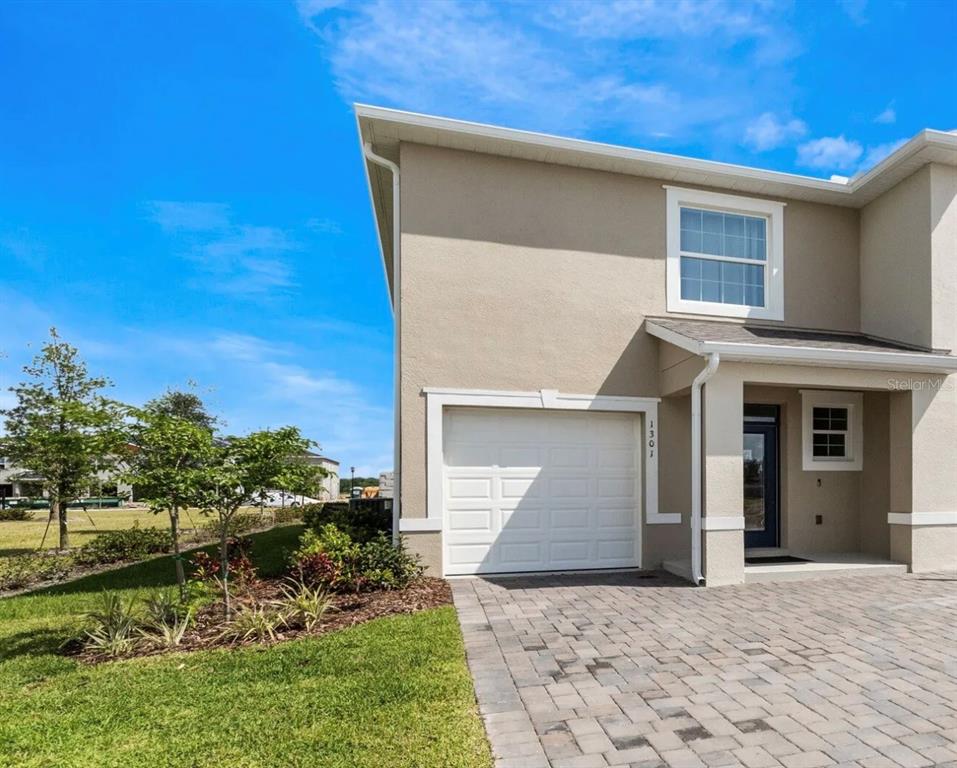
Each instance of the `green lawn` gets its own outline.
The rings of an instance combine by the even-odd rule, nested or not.
[[[271,647],[211,651],[117,662],[91,667],[55,654],[55,649],[77,629],[80,613],[92,606],[101,588],[117,588],[130,592],[170,583],[173,569],[167,557],[0,602],[0,766],[73,768],[91,766],[276,766],[464,768],[491,766],[491,760],[477,711],[455,614],[450,607],[375,621],[320,638],[297,640]],[[263,574],[279,572],[301,529],[289,525],[254,536],[253,557]]]
[[[120,508],[96,510],[69,509],[68,514],[71,547],[77,547],[87,542],[99,533],[130,528],[136,523],[141,527],[155,527],[168,528],[169,520],[166,514],[155,514],[144,508]],[[0,557],[9,556],[35,551],[41,543],[47,523],[47,510],[34,510],[34,519],[26,521],[0,521]],[[198,527],[211,520],[196,510],[192,510],[188,515],[182,515],[183,536],[188,536],[194,525]],[[55,548],[58,540],[58,527],[54,521],[46,538],[45,548]],[[258,507],[244,511],[258,513]]]

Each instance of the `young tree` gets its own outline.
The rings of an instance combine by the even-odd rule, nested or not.
[[[285,427],[280,429],[255,432],[243,437],[227,437],[215,445],[205,476],[205,508],[216,515],[219,536],[220,562],[225,613],[228,619],[231,611],[229,587],[229,541],[231,524],[242,507],[251,505],[264,488],[276,487],[290,471],[302,472],[302,478],[312,469],[301,460],[311,444],[295,427]],[[294,470],[299,464],[306,468]]]
[[[169,517],[177,582],[182,596],[185,592],[185,574],[180,552],[179,533],[180,511],[191,506],[199,506],[202,502],[208,467],[214,453],[213,434],[204,424],[173,414],[153,401],[136,413],[137,420],[131,431],[132,450],[126,475],[129,482],[136,484],[140,495],[155,514],[166,512]]]
[[[217,418],[211,415],[200,397],[194,392],[170,389],[161,396],[147,403],[146,409],[155,414],[182,419],[206,430],[212,433],[219,422]]]
[[[50,519],[59,521],[59,549],[69,549],[67,509],[93,482],[97,470],[115,466],[125,453],[122,425],[124,407],[102,395],[100,391],[111,385],[107,379],[90,376],[75,347],[61,340],[55,328],[50,329],[50,339],[31,363],[22,369],[30,380],[10,388],[17,402],[13,407],[0,411],[5,419],[6,434],[0,441],[0,454],[8,456],[17,464],[28,468],[40,478],[38,482],[50,503]]]

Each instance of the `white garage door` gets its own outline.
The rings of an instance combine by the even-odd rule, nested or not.
[[[443,421],[444,467],[443,485],[445,568],[448,575],[481,573],[631,567],[638,565],[639,479],[639,417],[633,414],[477,408],[446,409]]]

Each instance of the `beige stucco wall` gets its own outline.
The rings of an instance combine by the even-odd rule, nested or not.
[[[659,510],[664,513],[681,515],[681,523],[645,525],[643,531],[643,565],[647,568],[657,568],[666,560],[690,560],[690,512],[691,508],[690,437],[691,425],[689,396],[663,397],[658,408],[659,434]]]
[[[641,329],[645,315],[665,314],[665,192],[660,181],[416,145],[402,144],[401,421],[402,516],[410,518],[426,515],[425,386],[507,390],[557,389],[567,393],[655,396],[663,394],[662,381],[676,381],[700,364],[675,357],[672,369],[659,377],[659,343]],[[853,331],[880,318],[870,309],[884,294],[873,259],[865,269],[858,259],[863,236],[875,242],[875,226],[863,227],[860,211],[785,200],[785,324]],[[724,515],[740,514],[740,408],[712,407],[712,452],[706,461],[708,510]],[[724,386],[741,389],[745,380],[776,384],[832,386],[886,388],[887,375],[848,371],[781,366],[748,366],[755,379],[723,363]],[[662,512],[690,510],[683,459],[689,448],[676,438],[661,450],[676,457],[661,468]],[[654,563],[658,551],[677,556],[687,552],[683,526],[643,527],[645,563]],[[438,535],[417,534],[408,539],[438,566]],[[662,440],[669,421],[690,432],[680,405],[662,407]],[[952,220],[951,208],[939,203],[944,237]],[[836,504],[838,489],[835,478],[827,478],[828,504]],[[728,438],[718,438],[717,421],[736,422]],[[856,286],[868,274],[867,307]],[[845,498],[860,502],[860,492],[841,487]],[[815,542],[818,531],[799,529],[787,535],[806,535]],[[879,222],[879,207],[873,207],[871,220]],[[789,441],[800,434],[789,428]]]
[[[957,345],[957,168],[934,164],[925,166],[863,208],[861,212],[861,326],[863,331],[878,336],[938,349],[954,349]]]

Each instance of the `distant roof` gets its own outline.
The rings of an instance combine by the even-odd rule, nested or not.
[[[927,129],[920,132],[871,169],[848,180],[833,180],[755,168],[640,149],[545,134],[360,104],[355,104],[360,143],[370,143],[377,153],[398,163],[400,141],[632,175],[730,190],[735,192],[809,201],[861,208],[929,162],[957,166],[957,135],[951,132]],[[391,180],[389,172],[379,166],[366,161],[366,167],[383,256],[391,291],[391,255],[392,249]]]
[[[724,359],[734,361],[821,365],[837,367],[936,372],[957,372],[957,356],[939,350],[932,351],[855,333],[843,333],[732,322],[650,317],[645,320],[645,328],[650,334],[694,354],[703,355],[716,352]]]

